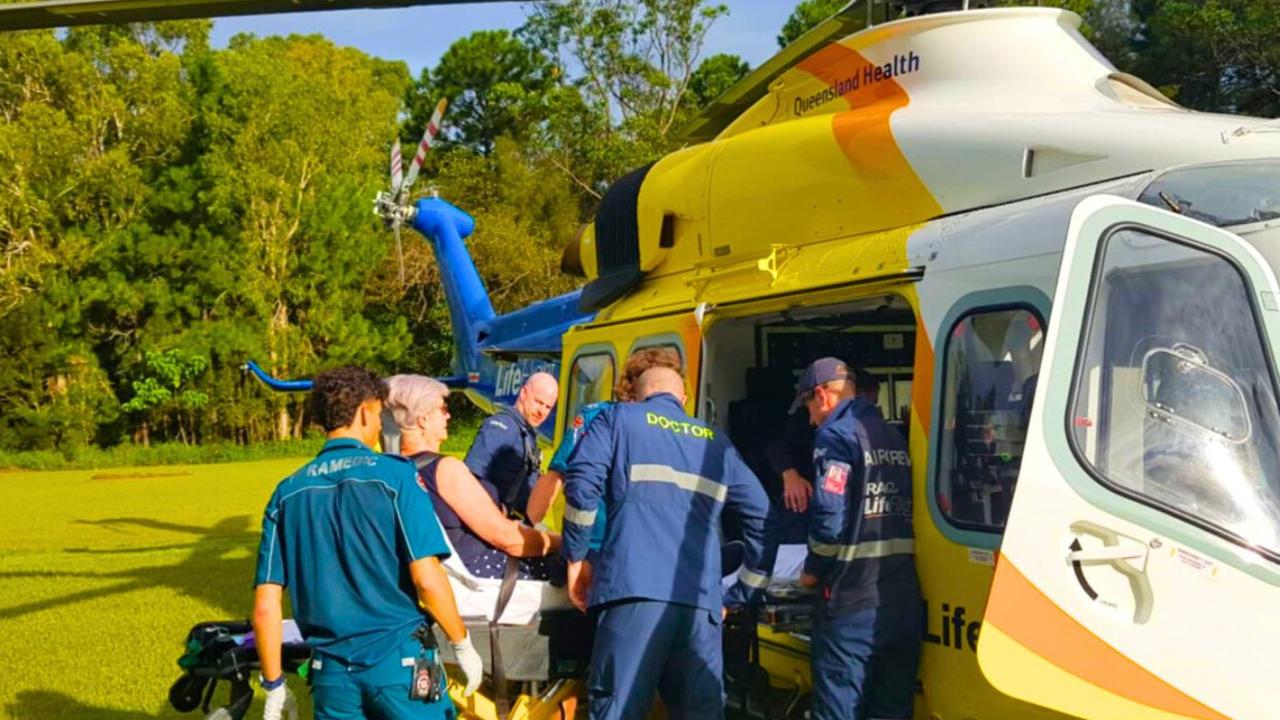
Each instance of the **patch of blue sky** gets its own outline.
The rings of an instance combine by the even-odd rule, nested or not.
[[[212,39],[214,47],[224,47],[235,34],[247,32],[262,36],[298,34],[320,34],[343,46],[352,46],[384,59],[405,60],[415,78],[424,67],[433,67],[451,43],[477,30],[490,29],[516,29],[524,22],[527,5],[521,2],[490,2],[482,3],[371,10],[353,10],[221,18],[214,20]],[[754,68],[777,52],[776,35],[793,8],[793,3],[776,0],[729,0],[729,14],[717,20],[708,33],[702,57],[722,52],[739,55]]]

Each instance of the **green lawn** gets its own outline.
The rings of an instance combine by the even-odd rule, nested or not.
[[[199,712],[180,716],[167,705],[167,688],[180,674],[175,663],[187,630],[198,621],[248,617],[252,603],[251,587],[262,510],[276,483],[304,460],[288,459],[233,464],[126,468],[94,471],[0,472],[0,717],[17,719],[90,718],[121,720],[161,717],[200,717]],[[300,691],[305,717],[310,717],[309,705]],[[260,708],[254,707],[249,717],[259,717]]]

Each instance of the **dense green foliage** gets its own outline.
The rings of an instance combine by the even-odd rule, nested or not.
[[[481,31],[459,40],[415,80],[404,67],[316,37],[235,37],[226,49],[209,48],[209,23],[201,21],[0,35],[0,450],[33,451],[156,442],[243,444],[303,437],[307,421],[301,397],[269,393],[241,374],[241,363],[253,358],[278,377],[300,377],[337,363],[358,362],[386,371],[443,372],[449,363],[448,321],[434,261],[426,244],[409,234],[405,244],[406,282],[399,282],[393,241],[368,210],[375,191],[386,186],[387,144],[398,135],[411,151],[437,99],[451,99],[441,147],[431,155],[419,192],[434,188],[475,215],[478,227],[470,246],[500,312],[570,289],[573,281],[558,273],[560,255],[611,180],[680,146],[679,127],[750,69],[735,55],[702,56],[707,30],[728,10],[707,0],[560,0],[529,5],[526,23],[516,31]],[[1279,115],[1280,7],[1272,0],[1055,0],[1086,17],[1085,33],[1122,69],[1133,71],[1190,108]],[[791,41],[843,4],[842,0],[802,0],[779,33],[779,44]]]
[[[242,444],[213,441],[196,445],[179,442],[154,443],[148,446],[127,443],[104,448],[93,445],[71,445],[53,450],[0,451],[0,472],[19,469],[44,471],[51,470],[96,469],[243,462],[314,455],[325,441],[317,426],[299,439]],[[459,420],[456,415],[450,425],[450,435],[441,448],[445,452],[463,454],[472,444],[481,419],[478,415]]]
[[[4,261],[0,268],[0,450],[57,450],[59,457],[81,457],[85,447],[133,442],[244,443],[302,438],[307,421],[301,397],[268,392],[242,376],[240,364],[252,358],[279,377],[307,376],[326,366],[353,361],[384,370],[446,371],[449,327],[433,260],[424,242],[406,242],[407,282],[398,282],[392,239],[369,212],[371,197],[386,184],[387,146],[396,135],[413,144],[438,97],[451,99],[444,151],[433,154],[421,192],[433,186],[477,216],[479,230],[470,244],[498,309],[508,310],[573,287],[558,271],[560,250],[592,212],[600,190],[617,175],[676,146],[672,131],[704,99],[746,72],[740,59],[720,60],[690,90],[707,26],[724,11],[697,0],[653,0],[640,6],[601,0],[540,7],[521,32],[478,32],[459,41],[414,83],[403,63],[383,61],[317,37],[236,37],[224,51],[208,48],[209,22],[192,22],[0,35],[0,233]]]

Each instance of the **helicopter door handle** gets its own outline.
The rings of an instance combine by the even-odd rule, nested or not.
[[[1087,549],[1075,550],[1068,553],[1067,558],[1069,562],[1107,562],[1119,560],[1141,559],[1148,553],[1145,547],[1114,545]]]
[[[1154,595],[1146,570],[1149,550],[1147,544],[1089,521],[1080,521],[1072,524],[1070,530],[1077,538],[1072,541],[1066,556],[1068,564],[1073,567],[1077,580],[1086,594],[1093,600],[1098,599],[1098,594],[1089,584],[1083,568],[1085,564],[1105,564],[1127,578],[1133,598],[1134,607],[1132,620],[1137,625],[1145,624],[1150,618],[1154,603]],[[1082,547],[1078,536],[1089,536],[1102,541],[1104,545],[1087,548]]]

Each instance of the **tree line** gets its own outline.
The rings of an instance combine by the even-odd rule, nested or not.
[[[455,42],[434,66],[413,77],[404,63],[377,58],[316,36],[234,37],[225,49],[210,48],[208,20],[11,33],[0,38],[0,449],[17,450],[162,441],[250,443],[301,436],[308,420],[300,397],[268,392],[242,376],[240,365],[253,358],[278,377],[301,377],[338,363],[358,362],[383,370],[445,371],[449,361],[448,321],[430,248],[412,239],[404,244],[404,283],[392,238],[370,213],[373,194],[387,185],[388,145],[398,135],[410,151],[439,97],[451,99],[440,146],[432,153],[417,190],[435,189],[477,216],[477,232],[469,243],[499,312],[572,288],[558,270],[560,253],[613,179],[682,145],[678,131],[698,110],[751,70],[739,56],[705,53],[707,30],[729,10],[706,0],[561,0],[530,5],[519,30],[478,31]],[[1267,116],[1279,115],[1280,7],[1272,0],[1059,0],[1086,18],[1085,32],[1121,69],[1136,73],[1188,107]],[[782,47],[846,3],[842,0],[803,0],[779,31]]]

